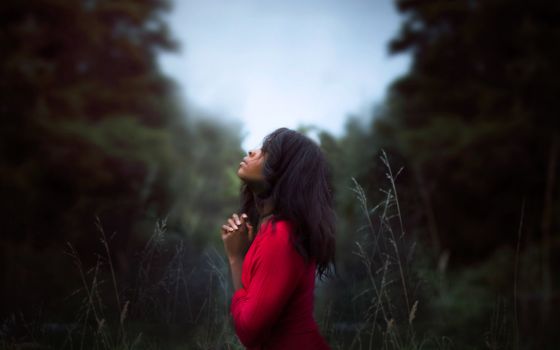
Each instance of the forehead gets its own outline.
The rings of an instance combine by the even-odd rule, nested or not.
[[[242,147],[242,150],[246,153],[253,152],[257,152],[261,150],[263,148],[259,147]]]

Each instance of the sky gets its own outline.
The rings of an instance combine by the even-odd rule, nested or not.
[[[387,43],[398,31],[401,20],[397,13],[392,0],[174,0],[172,11],[167,16],[172,34],[182,46],[179,52],[160,56],[161,69],[179,84],[186,106],[232,121],[232,127],[238,126],[244,136],[242,147],[246,150],[259,146],[266,135],[279,127],[314,126],[338,136],[342,133],[346,119],[350,115],[369,119],[375,105],[382,101],[387,87],[394,79],[407,71],[410,59],[407,55],[389,56]]]

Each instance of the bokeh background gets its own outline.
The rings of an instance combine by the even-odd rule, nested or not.
[[[0,347],[7,349],[241,349],[228,313],[232,289],[219,231],[222,221],[238,209],[240,182],[235,173],[242,156],[276,128],[284,125],[306,134],[321,145],[332,167],[338,221],[337,242],[337,276],[317,282],[315,318],[332,349],[556,349],[560,341],[558,314],[560,310],[560,121],[556,104],[560,78],[560,5],[553,1],[475,0],[224,1],[104,0],[4,0],[0,5],[0,135]]]

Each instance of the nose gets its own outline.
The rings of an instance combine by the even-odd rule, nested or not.
[[[255,153],[255,151],[251,150],[249,150],[248,155],[251,157],[253,157]]]

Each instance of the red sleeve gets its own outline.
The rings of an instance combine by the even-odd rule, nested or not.
[[[253,272],[250,284],[237,290],[232,297],[231,310],[236,332],[241,342],[248,347],[257,345],[266,339],[272,327],[284,308],[300,280],[305,267],[304,259],[295,249],[290,241],[290,232],[287,223],[280,221],[275,224],[276,229],[265,232],[260,243],[256,248],[251,266],[246,267]]]

